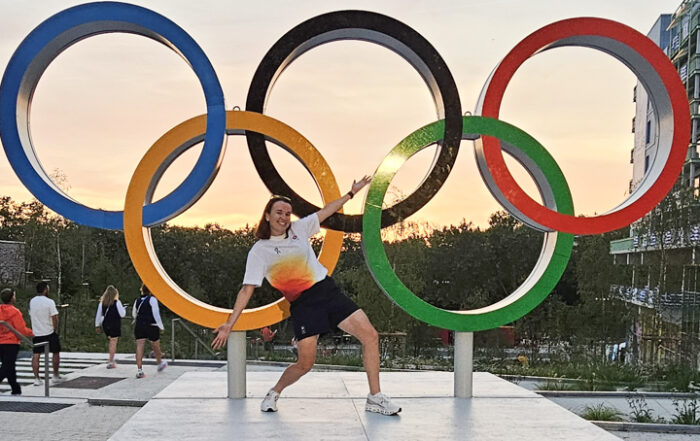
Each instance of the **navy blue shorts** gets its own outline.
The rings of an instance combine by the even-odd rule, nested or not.
[[[103,323],[102,327],[104,334],[109,338],[121,337],[121,326],[119,325],[110,324],[106,325]]]
[[[337,330],[338,324],[361,308],[339,289],[331,277],[327,277],[302,293],[298,299],[291,303],[290,311],[294,327],[295,336],[298,341],[311,336],[324,334],[328,332]]]
[[[160,338],[160,330],[157,326],[149,324],[144,324],[136,323],[134,330],[134,335],[136,340],[147,339],[152,342],[158,341]]]

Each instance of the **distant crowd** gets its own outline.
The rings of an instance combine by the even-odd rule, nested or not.
[[[29,314],[32,328],[27,327],[21,311],[15,307],[17,293],[8,287],[0,292],[0,383],[6,379],[10,386],[12,395],[22,395],[21,387],[17,380],[16,362],[22,337],[32,337],[33,348],[32,367],[34,378],[33,386],[42,386],[48,378],[42,379],[39,372],[40,358],[47,345],[52,357],[53,377],[50,381],[57,383],[64,380],[59,371],[61,346],[58,330],[59,315],[55,302],[49,297],[50,287],[47,282],[39,282],[36,286],[36,295],[29,301]],[[157,362],[157,372],[161,371],[167,367],[167,362],[163,360],[160,345],[160,336],[164,329],[157,300],[146,286],[141,285],[140,296],[133,304],[132,316],[134,320],[134,336],[136,340],[136,378],[145,378],[142,362],[146,340],[150,341],[151,347]],[[115,356],[118,340],[121,336],[122,320],[126,315],[126,309],[119,299],[119,291],[110,284],[100,298],[95,317],[96,332],[103,332],[108,340],[109,358],[106,368],[113,369],[117,367]]]

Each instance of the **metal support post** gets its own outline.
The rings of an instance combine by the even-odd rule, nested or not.
[[[246,398],[246,331],[234,331],[229,334],[227,345],[227,364],[228,398]]]
[[[473,373],[473,332],[455,332],[454,347],[454,396],[460,398],[472,398]]]
[[[50,397],[49,388],[50,377],[49,366],[49,345],[47,342],[44,346],[44,381],[45,397]]]
[[[176,319],[172,319],[171,322],[171,363],[175,363],[175,321],[180,319],[178,318]]]

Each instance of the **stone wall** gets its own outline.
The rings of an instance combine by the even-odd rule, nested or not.
[[[0,241],[0,286],[10,286],[15,287],[22,283],[25,269],[25,242],[4,241]]]

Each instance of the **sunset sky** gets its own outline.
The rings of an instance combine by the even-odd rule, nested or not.
[[[144,37],[122,34],[106,34],[84,40],[64,51],[47,69],[34,96],[31,117],[33,143],[45,170],[64,174],[71,197],[94,208],[122,210],[128,181],[143,154],[158,137],[180,122],[205,112],[204,98],[195,75],[181,58],[165,47]],[[459,0],[435,2],[385,1],[277,1],[255,2],[154,0],[133,2],[165,15],[187,31],[206,52],[221,81],[228,108],[244,106],[250,80],[264,54],[283,34],[302,21],[325,12],[350,8],[380,12],[403,22],[421,33],[442,54],[456,81],[464,111],[472,111],[485,80],[502,57],[526,35],[554,21],[585,15],[616,20],[646,34],[661,13],[673,13],[681,0],[594,0],[584,1]],[[410,65],[388,49],[365,42],[333,42],[307,52],[282,74],[269,99],[266,113],[295,128],[311,141],[330,164],[343,192],[349,190],[352,179],[372,173],[392,147],[411,132],[437,119],[428,89]],[[633,88],[637,79],[620,63],[604,53],[582,48],[560,48],[535,56],[520,68],[506,94],[500,118],[527,131],[541,142],[558,161],[572,189],[577,214],[604,213],[624,200],[631,175]],[[231,229],[256,222],[269,194],[255,171],[243,138],[231,137],[220,173],[209,190],[193,207],[170,222],[183,225],[201,225],[213,221]],[[430,203],[410,219],[440,226],[465,220],[484,226],[490,214],[499,209],[477,172],[471,142],[465,141],[447,183]],[[46,18],[81,1],[35,1],[3,0],[0,4],[0,66],[3,70],[21,40]],[[312,179],[292,156],[271,145],[271,155],[281,173],[301,195],[320,205],[320,197]],[[411,192],[423,179],[435,152],[433,147],[412,158],[395,179],[392,199]],[[0,160],[0,193],[19,201],[32,199],[3,156]],[[188,172],[200,150],[196,148],[181,157],[166,174],[155,196],[163,195],[176,186]],[[346,206],[346,212],[360,213],[363,197],[356,198]],[[512,167],[526,189],[533,189],[528,177]]]

